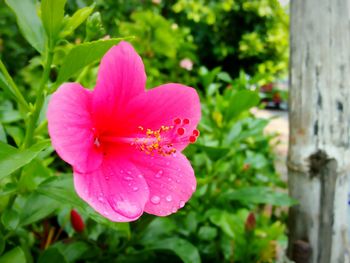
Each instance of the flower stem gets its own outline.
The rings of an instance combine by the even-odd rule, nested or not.
[[[5,85],[7,84],[5,82],[3,86],[2,84],[2,88],[6,91],[10,93],[23,108],[26,112],[30,111],[30,108],[27,102],[18,88],[10,75],[7,70],[1,59],[0,60],[0,70],[3,75],[9,86]]]
[[[46,62],[44,66],[44,70],[41,81],[40,82],[39,89],[37,90],[36,99],[33,111],[29,117],[26,133],[23,144],[22,143],[22,148],[28,148],[32,144],[35,127],[36,124],[45,99],[45,88],[46,88],[49,77],[51,66],[53,60],[53,56],[54,54],[53,49],[49,49],[47,55]]]

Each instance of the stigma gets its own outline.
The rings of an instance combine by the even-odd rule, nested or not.
[[[140,137],[135,138],[132,144],[138,149],[143,152],[150,155],[158,154],[164,156],[168,156],[174,154],[176,151],[176,145],[183,143],[194,143],[197,139],[199,135],[199,130],[193,130],[191,131],[187,129],[190,123],[190,120],[186,118],[185,119],[175,118],[173,121],[173,125],[169,126],[162,126],[158,129],[154,130],[140,126],[138,127],[140,132]]]

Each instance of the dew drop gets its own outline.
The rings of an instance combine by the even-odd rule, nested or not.
[[[169,166],[170,164],[170,162],[166,162],[166,165]]]
[[[124,179],[127,181],[132,181],[133,179],[133,178],[129,176],[125,176]]]
[[[139,173],[138,178],[143,178],[143,176],[144,175],[140,174]]]
[[[177,212],[177,208],[175,207],[173,207],[172,210],[173,213]]]
[[[122,170],[120,170],[120,173],[123,174],[125,172]]]
[[[176,179],[176,181],[179,185],[181,181],[178,179]]]
[[[109,180],[109,176],[105,176],[105,179],[108,180]]]
[[[173,196],[169,195],[166,197],[166,201],[171,202],[172,201],[172,197]]]
[[[191,187],[192,191],[195,191],[195,186],[193,186]]]
[[[184,207],[185,203],[185,202],[181,200],[179,204],[179,207],[182,208]]]
[[[156,205],[160,203],[160,197],[155,195],[151,197],[151,202]]]
[[[116,198],[112,198],[109,202],[112,208],[118,213],[125,217],[130,218],[134,218],[138,216],[142,213],[142,209],[140,207],[133,203],[128,201],[129,200],[118,200],[117,202]]]
[[[156,178],[160,178],[162,176],[163,172],[161,169],[160,171],[158,171],[155,175]]]
[[[170,183],[172,180],[172,178],[169,177],[168,180]]]
[[[127,174],[130,175],[132,174],[131,171],[127,171]]]
[[[133,187],[132,191],[133,190],[135,192],[136,192],[140,189],[137,187]]]
[[[105,215],[109,215],[110,214],[106,211],[103,211],[104,216]]]

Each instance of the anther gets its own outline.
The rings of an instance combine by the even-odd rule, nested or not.
[[[194,129],[192,134],[197,137],[198,137],[200,133],[199,130],[195,129],[195,131]]]

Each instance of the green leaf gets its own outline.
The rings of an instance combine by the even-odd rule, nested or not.
[[[260,99],[258,93],[253,91],[247,90],[243,90],[235,93],[231,98],[229,103],[229,107],[226,112],[226,117],[227,121],[228,121],[236,117],[243,112],[246,111],[255,106],[259,103]]]
[[[224,211],[213,209],[208,211],[210,221],[217,226],[220,227],[223,232],[231,238],[235,238],[235,228],[236,226],[234,216]]]
[[[92,7],[85,7],[78,10],[74,13],[72,17],[68,18],[67,21],[63,27],[61,32],[61,36],[62,38],[66,36],[71,34],[74,30],[86,20],[92,12],[94,8],[94,6],[90,6]]]
[[[246,187],[235,190],[231,190],[221,195],[220,199],[225,202],[230,201],[239,201],[245,204],[268,204],[278,206],[291,206],[297,204],[297,201],[289,197],[287,193],[278,192],[275,190],[268,187]]]
[[[50,140],[45,140],[38,143],[27,149],[22,151],[7,144],[0,142],[0,180],[6,176],[10,174],[19,168],[27,164],[37,156],[43,149],[47,148],[50,144]]]
[[[41,12],[43,25],[44,27],[49,40],[49,42],[52,46],[56,42],[59,33],[61,29],[64,16],[64,7],[66,3],[66,0],[42,0],[41,3]]]
[[[199,230],[198,235],[199,239],[207,241],[210,241],[216,238],[217,234],[217,229],[213,227],[209,226],[202,226]]]
[[[75,262],[82,258],[87,253],[91,250],[91,248],[87,243],[80,241],[76,241],[78,242],[71,242],[67,243],[63,242],[57,243],[55,244],[55,248],[59,249],[60,251],[65,257],[69,262]]]
[[[38,262],[39,263],[49,263],[47,262],[54,263],[68,263],[68,262],[65,257],[60,251],[58,248],[52,247],[43,252],[40,256]]]
[[[3,126],[0,121],[0,141],[6,143],[7,143],[7,140],[5,131]]]
[[[155,242],[148,244],[147,248],[149,249],[156,250],[168,250],[174,253],[185,263],[200,263],[201,261],[197,248],[191,244],[191,243],[186,240],[180,238],[174,237],[173,238],[169,238],[158,240]]]
[[[5,248],[6,242],[5,244],[5,239],[2,233],[0,231],[0,256],[2,254]]]
[[[8,195],[17,191],[17,184],[13,183],[9,182],[11,183],[7,183],[5,186],[4,185],[0,191],[0,197]]]
[[[5,0],[6,4],[10,7],[15,14],[17,19],[17,23],[24,37],[29,43],[32,46],[40,53],[43,53],[45,43],[44,30],[43,26],[37,14],[36,7],[35,5],[36,1],[32,0],[20,0],[22,1],[14,0]]]
[[[18,246],[11,250],[6,253],[0,257],[0,263],[26,263],[25,255],[22,249]]]
[[[60,205],[56,200],[47,197],[34,192],[28,197],[24,206],[21,213],[20,223],[21,227],[35,222],[47,217],[48,216],[56,210]]]
[[[217,78],[223,81],[228,83],[232,82],[232,78],[230,76],[227,72],[220,72],[217,76]]]
[[[219,147],[212,146],[208,146],[197,144],[192,145],[200,149],[208,155],[211,160],[216,161],[226,156],[226,154],[228,154],[230,150],[229,148]]]
[[[1,217],[1,221],[5,228],[6,228],[11,231],[15,230],[17,228],[19,221],[19,215],[17,211],[9,209],[4,210]]]
[[[113,39],[105,40],[101,40],[85,43],[78,45],[71,49],[64,59],[61,69],[60,69],[56,83],[58,85],[69,79],[73,75],[86,66],[96,61],[101,59],[104,54],[114,45],[115,45],[123,39],[121,38],[115,38]]]

